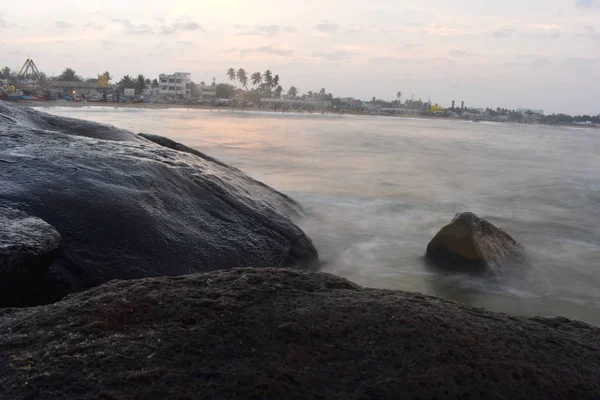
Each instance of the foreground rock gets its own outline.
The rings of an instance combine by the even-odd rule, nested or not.
[[[0,280],[5,281],[10,278],[16,278],[20,275],[28,275],[43,272],[51,265],[62,245],[62,240],[59,233],[51,226],[44,221],[8,207],[0,207]]]
[[[55,300],[67,293],[83,290],[111,280],[182,274],[238,267],[290,267],[315,261],[317,254],[312,242],[290,219],[301,214],[301,209],[294,201],[235,169],[204,155],[173,150],[112,126],[54,116],[28,109],[20,109],[0,101],[0,204],[42,219],[54,227],[64,240],[64,248],[38,285],[14,281],[15,289],[31,301],[0,302],[0,306],[33,304]]]
[[[496,269],[507,263],[521,261],[525,258],[524,248],[512,238],[508,233],[470,212],[458,213],[451,222],[440,230],[427,246],[426,258],[440,263],[476,267],[486,267],[492,269]]]
[[[596,399],[600,397],[600,329],[561,318],[519,318],[472,308],[437,298],[412,293],[361,288],[341,278],[325,274],[279,269],[238,269],[191,276],[113,282],[69,297],[52,305],[28,309],[6,309],[0,312],[0,390],[4,398],[77,399],[165,399],[169,398],[238,399],[434,399]]]

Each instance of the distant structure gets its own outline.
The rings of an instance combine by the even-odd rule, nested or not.
[[[31,82],[36,82],[41,81],[42,77],[37,67],[32,59],[27,58],[18,74],[17,78],[17,82],[22,83],[26,81],[28,77]]]
[[[524,108],[526,109],[520,108],[516,110],[522,114],[527,114],[529,113],[537,115],[544,115],[544,111],[539,109],[530,109]]]
[[[171,75],[161,74],[159,76],[159,94],[164,95],[181,95],[186,98],[191,98],[191,73],[181,72],[177,72]]]

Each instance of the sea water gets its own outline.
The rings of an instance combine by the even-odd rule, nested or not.
[[[160,134],[216,157],[298,200],[305,209],[306,217],[295,221],[313,240],[320,254],[323,271],[339,275],[364,286],[414,291],[439,296],[472,305],[517,315],[566,316],[600,326],[600,131],[593,129],[429,119],[217,110],[92,107],[54,107],[41,109],[49,113],[107,123],[133,131]],[[527,249],[530,265],[505,270],[493,276],[431,270],[422,260],[426,246],[435,233],[460,211],[471,211],[503,228]]]

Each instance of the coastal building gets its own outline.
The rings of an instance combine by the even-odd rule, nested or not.
[[[164,95],[169,95],[173,96],[177,95],[181,95],[186,98],[191,98],[191,73],[181,72],[177,72],[171,75],[161,74],[159,76],[159,94]]]
[[[216,99],[216,86],[210,85],[206,85],[201,83],[197,85],[197,88],[199,100],[207,101],[211,101]]]
[[[55,96],[57,95],[64,96],[62,95],[77,96],[92,96],[98,94],[104,94],[111,95],[117,86],[118,85],[113,85],[94,82],[72,81],[65,81],[53,80],[48,84],[47,88],[50,93]]]

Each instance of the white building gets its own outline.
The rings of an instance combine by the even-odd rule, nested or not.
[[[164,95],[182,95],[187,98],[191,98],[191,73],[177,72],[173,75],[159,74],[159,94]]]

